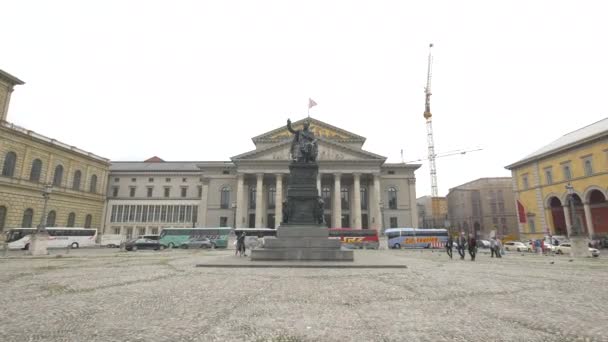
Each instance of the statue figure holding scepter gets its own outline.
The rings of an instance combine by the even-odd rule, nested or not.
[[[290,133],[294,134],[294,136],[291,147],[291,151],[292,159],[298,162],[305,162],[303,163],[315,162],[318,153],[317,140],[313,132],[309,130],[310,124],[307,120],[304,122],[303,130],[294,130],[291,126],[291,122],[289,118],[287,121],[287,128]]]

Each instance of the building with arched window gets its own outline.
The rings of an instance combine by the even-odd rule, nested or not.
[[[0,70],[0,169],[0,197],[1,219],[0,230],[18,227],[28,224],[35,227],[39,224],[44,202],[42,195],[43,185],[54,183],[48,205],[48,212],[53,213],[50,221],[53,225],[66,226],[70,212],[74,212],[76,218],[74,224],[81,227],[85,224],[85,215],[91,215],[91,227],[101,228],[105,200],[105,184],[109,171],[109,160],[16,125],[7,122],[8,103],[14,86],[23,84],[23,82]],[[104,189],[101,193],[89,191],[90,187],[87,182],[94,176],[100,179],[103,184],[95,185]]]
[[[512,173],[513,183],[518,211],[519,228],[523,239],[532,239],[551,234],[565,236],[570,235],[575,228],[589,237],[598,239],[608,237],[608,117],[597,122],[567,134],[513,164],[506,166]],[[573,187],[574,193],[571,197],[565,188],[569,184]],[[570,202],[572,198],[575,212],[571,212]],[[578,223],[573,226],[572,221]]]
[[[254,150],[232,157],[230,161],[218,162],[170,162],[154,157],[142,162],[112,162],[107,190],[109,197],[106,215],[106,233],[122,233],[142,229],[148,234],[158,232],[164,227],[184,227],[189,226],[212,227],[226,226],[239,227],[264,227],[275,228],[282,221],[282,209],[287,193],[292,134],[283,126],[252,138],[255,145]],[[418,227],[416,204],[414,171],[421,165],[400,163],[394,164],[385,163],[387,158],[361,149],[366,138],[312,118],[293,123],[294,129],[301,129],[305,120],[309,120],[311,129],[318,138],[318,157],[319,173],[317,179],[317,187],[324,202],[326,223],[331,227],[349,227],[361,229],[396,226],[403,227]],[[188,197],[178,196],[178,188],[187,188]]]

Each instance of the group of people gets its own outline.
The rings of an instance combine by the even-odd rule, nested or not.
[[[455,242],[450,234],[445,245],[446,251],[451,260],[453,257],[453,248],[455,244],[457,250],[460,256],[461,261],[465,259],[467,249],[470,256],[471,261],[475,261],[477,250],[477,241],[474,236],[467,238],[463,232]],[[497,258],[501,258],[502,245],[499,239],[495,237],[493,237],[490,242],[491,255],[492,259],[495,255]]]

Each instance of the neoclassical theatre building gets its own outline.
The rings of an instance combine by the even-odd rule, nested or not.
[[[108,199],[104,221],[105,233],[129,235],[156,234],[164,227],[277,227],[282,220],[282,204],[287,194],[292,136],[284,125],[268,132],[252,138],[256,149],[233,157],[226,162],[208,161],[171,162],[154,157],[142,162],[111,162],[107,189]],[[414,173],[420,164],[385,163],[387,158],[361,149],[366,138],[312,118],[306,118],[292,124],[295,129],[301,129],[306,119],[318,139],[318,157],[319,171],[317,186],[325,204],[325,219],[329,227],[348,227],[357,228],[418,227]]]

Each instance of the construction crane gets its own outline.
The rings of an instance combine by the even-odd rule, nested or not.
[[[456,155],[463,155],[470,152],[480,151],[484,149],[480,148],[474,148],[476,149],[472,149],[466,150],[465,149],[446,151],[446,152],[434,154],[434,159],[439,158]],[[419,159],[407,161],[404,163],[412,163],[427,160],[429,160],[429,158],[421,158]]]
[[[432,55],[431,50],[434,44],[430,43],[429,48],[427,74],[427,83],[425,89],[425,106],[424,117],[426,120],[427,140],[428,150],[428,156],[431,179],[431,197],[438,197],[438,190],[435,159],[436,157],[434,150],[434,142],[432,124],[432,116],[430,108],[431,85],[432,69]]]

